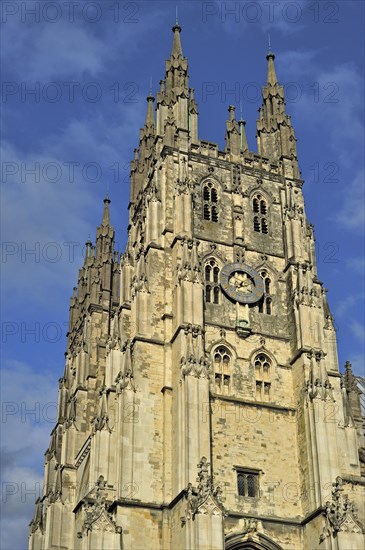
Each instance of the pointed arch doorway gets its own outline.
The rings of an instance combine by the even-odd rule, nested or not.
[[[277,543],[265,535],[261,533],[257,533],[243,534],[242,533],[227,535],[225,542],[225,550],[284,550]]]

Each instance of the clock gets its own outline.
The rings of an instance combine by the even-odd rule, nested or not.
[[[264,293],[264,283],[258,272],[246,264],[239,262],[227,264],[222,268],[220,275],[220,283],[223,291],[228,297],[237,302],[244,304],[254,304],[260,300]]]

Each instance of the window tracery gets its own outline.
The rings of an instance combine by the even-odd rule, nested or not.
[[[203,216],[204,220],[215,222],[218,222],[218,193],[216,188],[212,182],[209,181],[204,184],[203,191]]]
[[[219,268],[215,260],[212,258],[207,261],[205,268],[205,298],[207,303],[219,304],[220,300]]]
[[[264,313],[268,315],[272,315],[272,307],[271,284],[272,282],[270,276],[267,271],[263,270],[260,273],[260,274],[264,282],[264,294],[258,303],[258,309],[259,313]]]
[[[271,396],[271,389],[272,361],[265,353],[261,352],[256,355],[254,360],[255,376],[255,394],[256,400],[261,401],[269,401]]]
[[[219,346],[214,352],[213,358],[214,366],[214,375],[215,393],[227,395],[230,393],[231,375],[231,355],[228,349],[224,346]]]
[[[254,231],[259,233],[268,234],[268,224],[267,220],[268,208],[267,202],[261,194],[258,194],[253,197],[252,203],[252,207],[254,216],[253,221]]]

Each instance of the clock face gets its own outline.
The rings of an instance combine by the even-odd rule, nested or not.
[[[220,274],[220,284],[225,294],[232,299],[237,302],[245,304],[253,304],[260,300],[264,293],[264,284],[262,279],[256,271],[246,264],[238,262],[228,264],[223,267]]]

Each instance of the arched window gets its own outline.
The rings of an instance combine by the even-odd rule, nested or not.
[[[203,218],[209,221],[218,222],[218,194],[216,189],[214,185],[210,180],[204,184],[203,191]]]
[[[258,309],[259,313],[264,313],[270,315],[272,314],[272,307],[271,286],[271,282],[270,275],[264,270],[260,272],[260,274],[264,283],[264,294],[258,303]]]
[[[259,401],[270,401],[271,385],[271,379],[272,363],[269,357],[264,353],[260,353],[255,356],[254,362],[256,385],[256,399]]]
[[[213,356],[215,379],[215,392],[221,394],[227,395],[230,393],[231,371],[231,354],[225,346],[219,346],[214,352]]]
[[[262,195],[258,194],[253,197],[252,206],[253,211],[254,215],[253,222],[254,220],[254,231],[259,233],[268,234],[268,225],[267,218],[268,208],[266,200],[264,199]]]
[[[212,258],[208,260],[205,266],[205,298],[207,303],[219,304],[220,298],[219,272],[219,268],[215,260]]]

